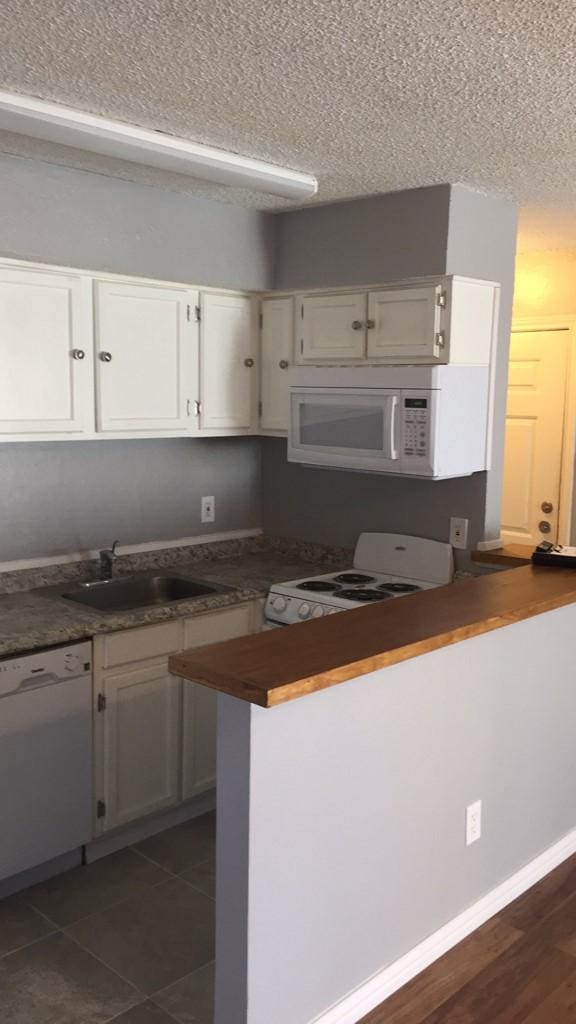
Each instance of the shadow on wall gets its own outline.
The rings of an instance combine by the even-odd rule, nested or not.
[[[449,537],[449,515],[469,518],[469,545],[473,548],[481,537],[487,473],[478,473],[468,477],[439,481],[403,479],[375,474],[309,468],[286,462],[286,443],[283,439],[263,438],[262,443],[263,524],[265,532],[323,543],[352,547],[361,531],[388,531],[420,536],[447,542]]]

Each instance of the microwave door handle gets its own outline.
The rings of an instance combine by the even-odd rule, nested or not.
[[[393,395],[390,399],[389,408],[390,406],[390,412],[388,430],[388,450],[387,457],[391,460],[398,460],[398,451],[396,445],[396,418],[398,403],[398,395]]]

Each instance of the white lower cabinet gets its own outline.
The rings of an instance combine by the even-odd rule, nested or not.
[[[183,689],[182,797],[186,799],[214,786],[216,779],[216,724],[217,692],[203,686],[184,681]],[[186,620],[184,624],[184,650],[247,635],[255,630],[253,605],[241,605],[213,614],[205,615]]]
[[[257,628],[258,602],[252,602],[189,618],[96,637],[94,643],[95,690],[95,831],[98,835],[167,809],[214,786],[216,762],[216,693],[204,687],[182,681],[169,674],[168,655],[183,649],[226,640],[252,632]]]

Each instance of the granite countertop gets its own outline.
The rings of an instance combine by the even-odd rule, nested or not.
[[[120,576],[153,569],[171,570],[197,579],[226,585],[230,591],[174,603],[112,613],[96,611],[54,595],[42,592],[42,588],[62,583],[64,587],[77,581],[94,578],[95,567],[93,562],[78,562],[36,570],[7,573],[0,577],[0,655],[8,655],[90,638],[96,635],[194,615],[264,597],[272,583],[320,573],[350,565],[351,553],[345,550],[267,538],[254,538],[247,541],[229,541],[118,557],[116,574]]]

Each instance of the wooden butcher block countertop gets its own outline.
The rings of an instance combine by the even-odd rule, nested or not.
[[[571,603],[576,601],[576,570],[540,567],[532,565],[483,576],[467,578],[446,586],[296,625],[190,650],[170,657],[170,670],[174,674],[263,707],[271,707],[446,646]]]

